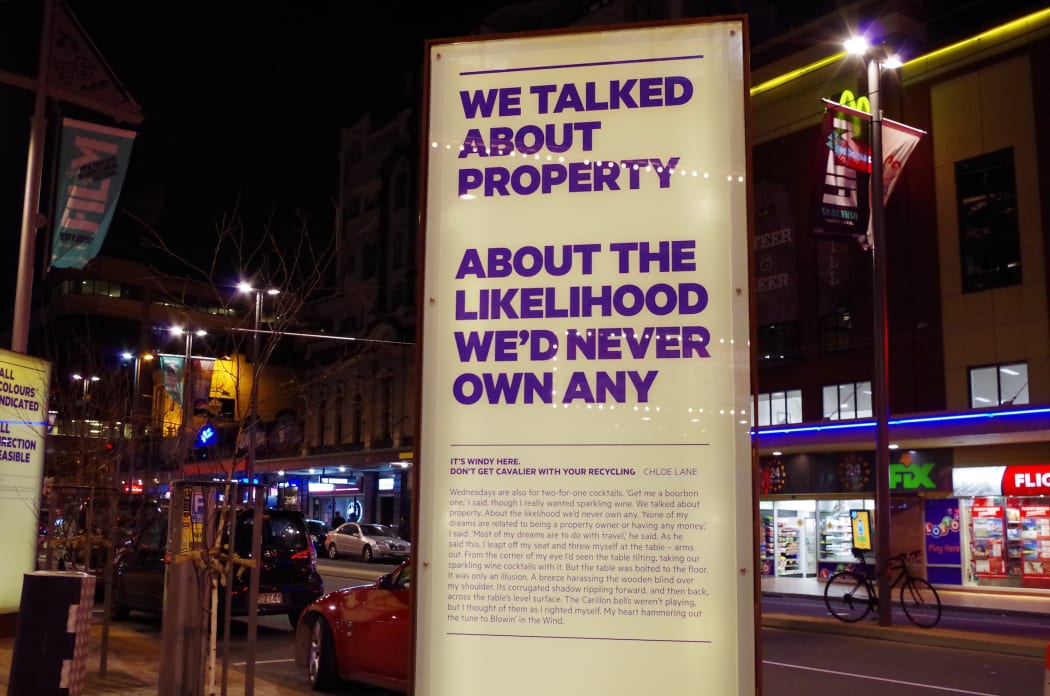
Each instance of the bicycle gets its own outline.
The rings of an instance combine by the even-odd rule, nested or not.
[[[851,623],[859,621],[879,607],[875,580],[870,574],[862,551],[854,548],[854,554],[860,562],[860,570],[852,569],[841,570],[832,574],[825,585],[824,594],[825,603],[830,613],[842,622]],[[926,579],[911,573],[910,566],[920,555],[921,550],[898,554],[887,560],[888,572],[896,574],[890,583],[890,589],[900,584],[900,602],[906,616],[914,625],[924,628],[931,628],[939,622],[942,607],[940,599],[934,587]]]

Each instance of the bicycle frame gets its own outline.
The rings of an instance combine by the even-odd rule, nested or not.
[[[880,605],[880,596],[876,586],[877,576],[869,566],[862,550],[854,548],[854,556],[860,561],[858,565],[837,571],[829,577],[825,587],[825,602],[830,613],[840,620],[850,623],[861,620]],[[888,591],[900,586],[900,602],[902,610],[912,623],[923,628],[930,628],[940,620],[941,604],[935,588],[924,577],[911,572],[910,561],[922,552],[915,551],[895,555],[887,560],[883,570],[889,580]]]

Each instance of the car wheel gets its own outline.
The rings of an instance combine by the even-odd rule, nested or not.
[[[311,631],[307,665],[309,681],[313,690],[320,691],[330,688],[334,685],[337,679],[333,639],[327,622],[322,617],[315,617]]]
[[[297,628],[299,619],[302,613],[303,607],[293,609],[288,612],[288,616],[292,629],[294,630]]]
[[[118,579],[113,582],[110,610],[110,619],[115,621],[126,619],[130,613],[130,609],[127,604],[125,591],[122,580]]]
[[[371,546],[365,546],[362,552],[362,560],[367,563],[372,562],[373,558],[373,554]]]
[[[336,559],[338,555],[337,549],[335,543],[328,545],[327,554],[330,559]]]

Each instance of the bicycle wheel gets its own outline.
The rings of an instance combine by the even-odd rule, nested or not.
[[[935,589],[929,582],[922,578],[910,578],[901,586],[900,601],[906,615],[911,622],[919,627],[928,628],[932,627],[938,623],[941,616],[941,602]]]
[[[839,620],[849,623],[857,622],[866,616],[873,608],[875,595],[873,587],[865,577],[853,571],[843,570],[835,573],[829,578],[825,586],[824,593],[825,602],[829,612]]]

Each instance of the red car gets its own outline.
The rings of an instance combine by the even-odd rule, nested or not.
[[[393,570],[370,584],[343,588],[324,595],[305,608],[298,621],[295,636],[295,662],[306,669],[312,688],[319,691],[331,688],[341,680],[358,682],[406,693],[412,630],[410,584],[412,569],[409,561],[405,560]]]

